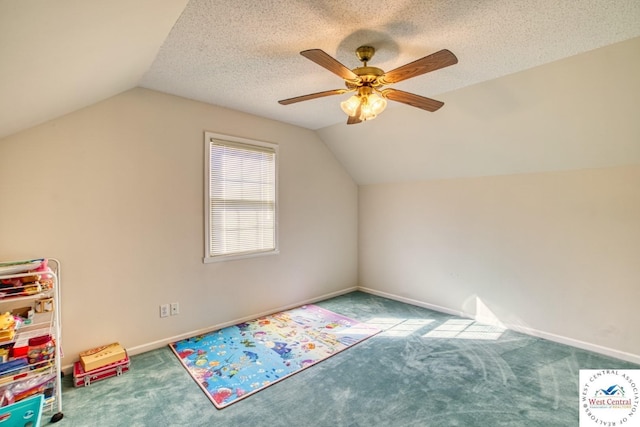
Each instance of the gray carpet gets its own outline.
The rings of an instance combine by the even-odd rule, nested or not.
[[[224,409],[217,410],[191,378],[168,347],[132,357],[131,372],[82,388],[74,388],[68,375],[63,381],[64,419],[55,425],[63,427],[80,426],[269,426],[384,427],[439,426],[578,426],[578,369],[616,368],[621,369],[640,369],[638,365],[513,332],[475,324],[471,321],[359,292],[349,294],[321,302],[317,305],[361,321],[375,320],[388,330],[372,338]]]

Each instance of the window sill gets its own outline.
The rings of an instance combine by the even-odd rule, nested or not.
[[[203,263],[207,264],[210,263],[214,263],[224,261],[230,261],[251,258],[273,255],[278,255],[280,250],[276,249],[270,251],[260,252],[241,254],[231,255],[227,255],[212,257],[203,257]]]

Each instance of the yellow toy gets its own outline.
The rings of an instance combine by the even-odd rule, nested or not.
[[[0,342],[5,341],[11,341],[15,336],[15,321],[13,316],[9,312],[5,312],[7,313],[0,314]]]
[[[6,330],[14,327],[15,325],[15,321],[13,316],[8,312],[4,312],[6,313],[0,314],[0,330]]]

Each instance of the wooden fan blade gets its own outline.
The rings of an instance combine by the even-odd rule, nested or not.
[[[432,112],[436,111],[444,105],[444,103],[440,101],[395,89],[388,88],[379,92],[386,98],[395,101],[403,103]]]
[[[453,53],[446,49],[444,49],[437,52],[390,71],[386,73],[377,80],[384,85],[394,83],[395,83],[433,71],[458,63],[457,57]]]
[[[303,101],[324,97],[333,95],[337,95],[342,94],[349,91],[345,89],[334,89],[336,90],[331,90],[310,94],[296,97],[278,101],[281,105],[287,105]]]
[[[363,122],[358,118],[360,117],[354,116],[349,116],[347,121],[347,125],[356,124]]]
[[[347,125],[356,124],[360,123],[363,121],[359,118],[361,114],[361,105],[358,105],[358,106],[353,116],[349,116],[347,121]]]
[[[360,81],[359,76],[335,59],[320,49],[311,49],[300,52],[301,55],[307,58],[344,79],[354,81]]]

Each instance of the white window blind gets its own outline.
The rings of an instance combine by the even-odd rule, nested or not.
[[[208,136],[209,149],[208,170],[209,179],[207,199],[208,207],[208,242],[205,260],[214,261],[218,259],[272,252],[277,250],[276,220],[277,146],[273,144],[259,143],[254,144],[243,141],[230,141]]]

